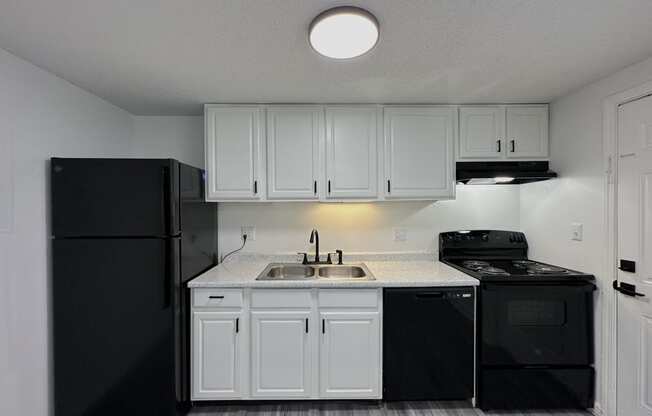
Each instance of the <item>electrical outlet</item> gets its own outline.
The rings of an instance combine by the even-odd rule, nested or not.
[[[241,236],[247,235],[247,241],[255,241],[256,237],[255,232],[255,226],[246,225],[242,225],[244,226],[241,226]]]
[[[407,233],[407,229],[403,228],[395,228],[393,229],[394,237],[394,241],[401,242],[407,241],[408,237]]]
[[[572,223],[571,226],[571,240],[580,241],[584,240],[583,239],[583,224],[581,223]]]

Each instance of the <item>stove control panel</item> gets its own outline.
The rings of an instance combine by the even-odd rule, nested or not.
[[[460,255],[459,250],[465,250],[471,251],[478,250],[498,250],[503,249],[522,250],[527,251],[528,245],[524,233],[516,231],[490,230],[462,230],[458,231],[444,232],[439,234],[439,250],[441,255],[452,250],[457,253],[448,253],[454,255]]]

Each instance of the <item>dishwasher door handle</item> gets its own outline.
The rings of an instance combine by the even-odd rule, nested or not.
[[[419,299],[426,299],[441,298],[445,297],[443,292],[421,292],[423,293],[418,293],[414,296]]]

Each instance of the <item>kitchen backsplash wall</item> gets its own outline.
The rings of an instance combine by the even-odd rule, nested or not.
[[[459,185],[457,189],[457,197],[455,201],[425,202],[342,203],[221,203],[219,211],[219,231],[220,252],[223,254],[241,246],[241,226],[255,226],[255,241],[248,241],[243,251],[269,253],[306,251],[314,249],[308,242],[309,233],[314,226],[320,232],[320,251],[342,249],[346,252],[360,252],[435,251],[437,247],[436,235],[441,231],[473,228],[520,229],[519,206],[519,186],[469,186]],[[395,232],[406,235],[405,241],[395,241]]]

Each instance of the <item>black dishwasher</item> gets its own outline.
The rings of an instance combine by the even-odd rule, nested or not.
[[[473,287],[445,288],[388,288],[384,290],[383,345],[383,399],[388,400],[456,400],[474,397],[474,329],[475,291]]]

